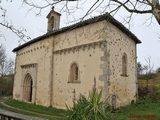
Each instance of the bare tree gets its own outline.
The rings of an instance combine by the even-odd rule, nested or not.
[[[82,20],[86,17],[90,15],[94,12],[98,10],[101,14],[107,12],[111,13],[113,15],[120,11],[122,9],[124,9],[129,13],[126,19],[124,19],[126,23],[129,23],[134,13],[137,14],[149,14],[151,15],[151,19],[149,20],[153,21],[152,20],[153,15],[159,24],[160,24],[160,1],[158,0],[93,0],[93,2],[91,2],[89,7],[85,7],[85,10],[87,11],[83,11],[83,5],[84,7],[86,2],[87,4],[87,0],[42,0],[36,1],[26,0],[22,0],[22,6],[28,6],[30,7],[28,11],[33,11],[37,14],[35,15],[40,15],[43,9],[54,6],[59,6],[60,9],[58,10],[61,12],[66,12],[67,16],[69,15],[73,15],[71,14],[76,12],[75,11],[79,9],[84,12],[83,16],[80,18],[76,19],[76,17],[73,18],[75,18],[74,21],[78,21]],[[18,36],[20,39],[26,41],[26,40],[30,40],[30,37],[25,34],[26,33],[26,29],[22,27],[16,28],[8,18],[10,17],[8,16],[7,18],[7,9],[3,6],[0,4],[0,26],[1,26],[8,29]],[[12,2],[12,0],[0,0],[0,3],[1,3],[6,2]],[[0,37],[6,37],[4,35],[0,33]]]
[[[0,44],[0,94],[4,93],[9,94],[7,93],[11,94],[12,93],[13,81],[14,64],[14,60],[10,59],[8,59],[6,54],[6,50],[3,44]],[[8,77],[6,77],[6,75],[11,75]]]
[[[137,64],[137,71],[138,75],[142,74],[144,69],[143,65],[139,62]]]
[[[0,46],[0,63],[1,63],[6,60],[6,54],[5,49],[2,43]]]
[[[149,80],[152,78],[153,68],[154,68],[154,64],[151,64],[151,57],[148,57],[146,60],[145,58],[147,65],[144,66],[145,73],[147,77],[146,78],[146,91],[148,91]]]
[[[10,59],[7,59],[5,48],[2,43],[0,46],[0,78],[2,79],[4,75],[13,74],[14,60]]]
[[[30,37],[25,34],[26,30],[25,28],[21,27],[17,28],[13,25],[11,20],[8,19],[7,13],[7,9],[3,8],[5,7],[0,4],[0,26],[8,29],[12,32],[17,36],[21,39],[19,40],[23,40],[25,43],[25,41],[30,39]],[[12,2],[12,0],[7,1],[9,0],[0,0],[0,3],[5,2]],[[4,35],[0,33],[0,37],[6,38],[5,37]]]
[[[150,14],[155,17],[155,18],[160,25],[160,1],[158,0],[95,0],[90,4],[92,4],[85,13],[85,15],[80,19],[82,19],[93,12],[97,10],[99,10],[102,12],[108,12],[113,14],[113,15],[117,13],[121,8],[125,9],[128,13],[130,13],[128,17],[127,22],[131,22],[130,21],[132,17],[133,13],[140,14]],[[36,9],[38,10],[36,14],[40,14],[43,9],[48,7],[51,6],[55,6],[61,4],[61,10],[59,11],[65,11],[69,14],[71,14],[76,9],[81,9],[82,7],[86,2],[86,0],[80,0],[82,1],[77,0],[44,0],[45,1],[44,4],[40,4],[29,0],[23,0],[23,4],[29,5],[31,7],[30,10]],[[72,7],[69,5],[72,4]],[[73,1],[74,1],[74,5],[73,2]]]

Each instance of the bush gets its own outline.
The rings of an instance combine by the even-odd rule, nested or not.
[[[11,95],[12,95],[13,89],[13,76],[12,75],[10,76],[4,76],[0,78],[0,94]]]
[[[89,97],[88,100],[85,96],[81,95],[79,99],[78,99],[76,103],[74,103],[73,108],[69,108],[66,104],[67,110],[67,112],[65,116],[64,120],[111,120],[113,119],[111,115],[109,115],[109,111],[107,111],[108,106],[109,107],[105,102],[101,101],[102,93],[102,91],[99,92],[95,90],[94,90],[89,93]]]
[[[138,79],[142,79],[147,80],[153,79],[157,77],[157,74],[156,73],[153,73],[149,74],[144,74],[138,75]]]

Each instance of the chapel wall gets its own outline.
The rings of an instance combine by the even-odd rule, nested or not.
[[[110,97],[109,101],[112,106],[112,95],[116,95],[116,107],[123,106],[127,104],[130,104],[132,100],[136,101],[136,48],[136,43],[116,27],[110,23],[105,21],[102,21],[95,23],[63,33],[35,43],[28,46],[22,49],[17,52],[16,63],[16,70],[14,88],[14,94],[13,92],[14,99],[22,100],[22,77],[23,75],[22,66],[30,64],[37,64],[37,78],[35,103],[41,105],[47,106],[51,105],[55,107],[65,108],[65,103],[70,106],[74,105],[73,104],[72,100],[78,99],[80,94],[87,96],[89,92],[92,88],[94,84],[94,78],[96,79],[96,83],[98,91],[103,90],[103,100],[107,100],[109,95]],[[76,83],[69,82],[70,78],[70,68],[73,63],[77,63],[79,69],[78,73],[79,81]],[[127,55],[127,77],[121,76],[122,70],[122,56],[125,52]],[[23,71],[27,72],[27,68]]]
[[[59,34],[55,36],[54,37],[54,49],[55,51],[58,50],[69,48],[76,46],[82,45],[84,44],[88,44],[94,42],[101,41],[106,39],[106,35],[104,30],[103,30],[105,22],[106,21],[102,21],[94,23],[93,23],[89,25],[87,25],[83,27],[77,28],[73,30],[69,30],[63,33]],[[76,25],[75,26],[76,28]],[[74,26],[73,27],[74,29]]]
[[[101,66],[105,63],[102,59],[104,55],[103,47],[105,42],[104,35],[101,35],[101,30],[103,26],[103,21],[89,25],[87,25],[87,26],[70,31],[61,34],[56,36],[54,39],[54,60],[53,64],[54,68],[53,73],[53,105],[54,107],[65,108],[65,104],[72,106],[73,104],[74,99],[78,99],[80,95],[80,94],[85,95],[87,98],[90,90],[91,91],[93,87],[94,83],[94,78],[95,78],[98,91],[103,90],[104,87],[104,82],[100,78],[101,75],[103,75],[103,70]],[[74,62],[78,64],[79,72],[79,81],[80,82],[76,83],[69,82],[70,78],[70,70],[71,66]],[[103,91],[103,97],[105,92]]]
[[[103,72],[100,67],[101,63],[102,65],[101,56],[103,56],[103,53],[99,45],[91,46],[87,46],[87,45],[82,49],[83,48],[72,49],[68,49],[68,51],[64,51],[60,53],[61,52],[54,53],[54,68],[53,72],[54,76],[53,81],[54,82],[53,87],[53,106],[62,108],[61,107],[65,108],[65,104],[71,106],[73,105],[73,101],[78,99],[80,95],[81,94],[86,96],[87,97],[88,97],[88,93],[92,90],[94,83],[94,78],[96,81],[96,86],[98,91],[103,90],[104,82],[99,80],[99,76],[103,74]],[[75,63],[78,65],[78,78],[77,82],[72,82],[70,77],[71,71],[71,66],[74,62]]]
[[[32,77],[35,75],[34,79],[35,84],[32,89],[34,89],[36,90],[34,94],[35,95],[35,99],[33,102],[40,105],[49,106],[50,104],[50,85],[51,77],[50,79],[51,69],[52,49],[53,49],[52,45],[53,45],[51,38],[45,40],[37,42],[34,44],[29,45],[26,47],[16,52],[16,61],[15,78],[13,95],[14,99],[21,100],[23,100],[23,83],[25,75],[25,74],[29,73]],[[29,67],[31,65],[36,65],[35,72]],[[23,66],[25,67],[22,67]]]
[[[116,103],[115,107],[123,106],[131,103],[132,100],[136,101],[136,94],[137,90],[136,85],[136,47],[136,43],[124,33],[116,27],[110,23],[105,21],[102,21],[80,28],[55,36],[54,41],[54,50],[57,51],[57,55],[55,54],[54,60],[54,64],[56,73],[54,73],[54,83],[56,84],[54,88],[53,94],[53,104],[56,106],[64,106],[64,101],[67,102],[71,105],[71,101],[73,94],[74,88],[77,88],[77,98],[80,93],[88,94],[86,92],[91,88],[87,86],[93,86],[90,82],[78,84],[68,84],[66,78],[69,73],[69,66],[72,61],[77,61],[81,64],[87,64],[93,67],[83,69],[88,70],[86,73],[91,73],[88,71],[93,70],[94,75],[98,74],[97,75],[96,79],[99,83],[99,88],[103,89],[103,100],[107,100],[109,95],[110,97],[109,102],[111,105],[114,104],[112,100],[112,95],[116,95]],[[96,42],[102,41],[104,40],[103,46],[99,52],[94,52],[95,58],[92,56],[93,60],[88,59],[88,54],[90,54],[86,51],[77,50],[77,53],[71,52],[73,51],[68,49],[77,49],[73,46],[81,46]],[[122,70],[122,56],[125,52],[127,55],[127,77],[121,76]],[[93,76],[89,74],[83,78],[82,78],[83,74],[82,72],[81,79],[86,79],[85,80],[93,79]],[[63,75],[65,76],[58,76],[57,74],[64,70],[64,71],[68,71],[68,73],[64,72]],[[82,86],[84,86],[88,87],[83,91]],[[61,83],[65,83],[61,90]],[[60,97],[62,93],[64,97]],[[96,47],[95,51],[99,50]],[[98,68],[95,71],[94,67]],[[56,70],[62,70],[58,72]],[[61,53],[63,55],[58,55]],[[92,76],[92,78],[87,78]],[[94,64],[97,63],[97,66]],[[55,66],[58,65],[58,68]],[[66,92],[68,89],[68,93]]]
[[[114,106],[117,107],[124,106],[130,104],[131,104],[132,99],[135,103],[136,102],[137,96],[137,89],[136,84],[137,86],[136,69],[136,57],[137,59],[136,52],[136,44],[134,41],[121,31],[111,24],[107,24],[106,34],[108,35],[107,39],[108,55],[108,68],[110,68],[110,74],[108,75],[108,79],[110,82],[109,93],[112,97],[112,95],[116,95],[116,105]],[[122,73],[122,57],[125,53],[127,57],[127,76],[123,76]],[[114,100],[113,102],[112,99],[115,99],[111,97],[110,100],[111,104],[114,104]]]

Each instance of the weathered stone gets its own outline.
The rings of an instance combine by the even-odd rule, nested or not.
[[[50,106],[62,108],[65,108],[65,104],[72,106],[73,95],[77,100],[80,94],[87,96],[89,91],[92,89],[94,82],[94,77],[96,80],[96,85],[99,89],[103,87],[103,100],[109,97],[109,101],[114,93],[118,99],[115,99],[114,106],[119,107],[125,105],[130,104],[132,100],[136,101],[135,94],[137,90],[136,83],[137,79],[136,74],[136,44],[141,42],[123,26],[117,22],[119,26],[115,25],[115,21],[110,22],[105,19],[104,15],[100,20],[84,22],[81,22],[85,24],[78,23],[79,26],[70,26],[70,28],[64,28],[56,31],[50,32],[50,25],[48,33],[20,46],[13,51],[16,52],[16,65],[15,72],[16,70],[13,97],[18,100],[24,100],[24,96],[28,96],[30,102],[46,106]],[[124,65],[122,57],[125,53],[127,57],[125,64],[127,68],[126,74],[122,75],[122,69]],[[76,63],[76,67],[72,68],[72,63]],[[106,33],[101,36],[102,30]],[[53,17],[55,14],[50,13]],[[24,86],[28,85],[29,89]],[[75,93],[72,92],[75,88]],[[111,101],[108,103],[112,105]],[[31,76],[26,76],[29,74]],[[56,19],[59,20],[59,17]]]

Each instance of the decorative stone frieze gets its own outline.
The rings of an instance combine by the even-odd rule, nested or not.
[[[92,48],[95,49],[96,45],[97,46],[101,48],[102,46],[106,46],[105,45],[104,43],[107,41],[103,40],[102,41],[94,42],[86,44],[79,45],[72,47],[58,50],[53,51],[54,54],[58,54],[65,53],[63,54],[70,53],[71,50],[74,54],[75,51],[79,51],[81,48],[84,52],[87,48],[88,50]]]
[[[19,56],[32,53],[33,51],[37,51],[43,48],[45,46],[38,46],[40,47],[36,47],[31,49],[27,49],[27,50],[17,54],[17,56]]]
[[[21,68],[25,68],[23,69],[28,68],[33,68],[38,66],[36,65],[38,64],[35,63],[31,64],[21,65]]]

